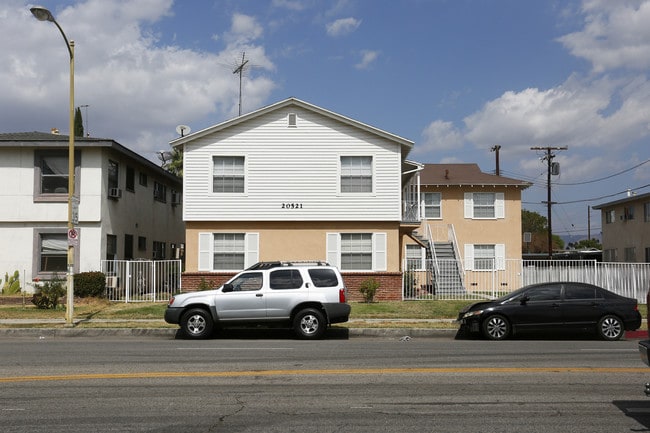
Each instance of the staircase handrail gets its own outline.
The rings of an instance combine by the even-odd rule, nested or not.
[[[465,272],[463,260],[458,248],[458,242],[456,237],[454,225],[449,223],[448,228],[448,238],[451,239],[454,252],[456,258],[460,268],[459,272],[462,286],[465,287]]]
[[[433,270],[434,277],[433,279],[436,286],[438,285],[440,274],[439,264],[437,256],[431,229],[428,221],[425,225],[425,235],[428,242],[429,248],[431,252],[431,258]]]

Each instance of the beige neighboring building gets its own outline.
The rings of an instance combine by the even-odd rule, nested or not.
[[[650,263],[650,193],[639,195],[632,195],[626,198],[594,206],[593,209],[600,210],[601,214],[603,255],[603,262]]]
[[[530,186],[529,182],[485,173],[474,163],[462,164],[426,164],[420,173],[421,219],[415,238],[405,244],[410,269],[424,269],[425,260],[433,261],[436,272],[430,273],[426,285],[431,291],[434,287],[437,293],[456,291],[460,288],[470,291],[482,289],[479,284],[481,273],[503,271],[504,279],[509,273],[505,272],[510,259],[520,260],[522,256],[521,199],[522,191]],[[504,280],[497,282],[504,287],[513,286],[513,282]],[[423,276],[419,273],[418,288],[423,286]]]

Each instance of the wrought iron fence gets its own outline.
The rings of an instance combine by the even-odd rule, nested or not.
[[[570,281],[591,283],[600,286],[620,295],[637,299],[641,303],[646,303],[646,295],[650,287],[650,263],[626,263],[598,262],[594,260],[523,260],[509,259],[496,263],[492,260],[480,259],[485,262],[478,263],[474,270],[465,270],[457,260],[438,260],[435,267],[432,260],[406,259],[403,264],[403,299],[408,300],[442,299],[451,300],[465,300],[494,299],[529,284],[553,281]]]
[[[165,260],[149,261],[141,260],[133,261],[117,260],[109,261],[104,259],[101,263],[101,270],[106,276],[106,295],[109,300],[124,302],[160,302],[167,301],[171,295],[181,290],[181,260]]]

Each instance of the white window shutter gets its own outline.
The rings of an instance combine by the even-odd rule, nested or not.
[[[246,233],[246,241],[245,264],[245,268],[247,268],[258,262],[259,262],[259,233]]]
[[[465,269],[468,270],[474,270],[474,245],[472,244],[465,244],[464,246],[465,264]]]
[[[330,265],[338,267],[340,266],[339,258],[340,256],[340,251],[339,242],[340,238],[339,233],[327,233],[326,244],[326,249],[327,261]]]
[[[504,193],[496,193],[495,196],[495,214],[496,218],[501,219],[505,218],[505,206]]]
[[[473,218],[473,193],[464,193],[464,217],[467,218]]]
[[[375,233],[373,237],[373,271],[386,271],[387,267],[386,240],[386,233]]]
[[[495,266],[497,270],[504,270],[506,269],[505,256],[505,244],[496,244],[495,247]]]
[[[199,245],[198,270],[201,271],[212,271],[213,262],[212,258],[213,254],[212,252],[213,242],[213,233],[199,233]]]

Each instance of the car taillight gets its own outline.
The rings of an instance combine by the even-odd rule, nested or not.
[[[174,297],[171,297],[168,303],[168,306],[171,306],[173,303],[175,299]]]
[[[341,303],[345,303],[346,301],[346,290],[347,289],[343,288],[339,290],[339,302]]]

